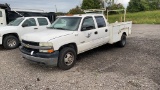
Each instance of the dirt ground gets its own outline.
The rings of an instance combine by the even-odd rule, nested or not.
[[[160,25],[133,25],[132,35],[127,38],[127,43],[126,47],[122,48],[118,48],[113,45],[106,45],[84,53],[79,55],[78,56],[78,60],[76,64],[72,69],[65,71],[61,70],[56,67],[50,68],[52,67],[47,67],[43,65],[34,64],[29,62],[22,58],[19,49],[11,50],[6,50],[0,47],[0,90],[160,90],[160,32]]]

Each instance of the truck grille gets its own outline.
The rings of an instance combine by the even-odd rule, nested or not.
[[[23,43],[27,45],[28,43],[28,45],[39,46],[39,43],[38,42],[34,42],[22,40],[22,44]],[[32,52],[30,51],[39,52],[39,50],[38,49],[34,49],[25,47],[22,48],[27,52]]]
[[[22,43],[31,45],[35,46],[39,46],[39,43],[38,42],[34,42],[22,40]]]
[[[36,53],[40,52],[39,51],[38,49],[34,49],[23,47],[22,49],[29,53],[33,51]]]

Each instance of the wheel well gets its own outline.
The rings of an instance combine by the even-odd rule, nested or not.
[[[77,47],[76,43],[71,43],[64,45],[59,48],[59,51],[66,47],[70,47],[75,49],[76,53],[77,53],[78,50]]]
[[[4,35],[3,36],[3,41],[5,37],[11,35],[17,37],[19,41],[19,37],[17,33],[9,33]]]
[[[121,35],[126,35],[127,36],[126,32],[122,32],[124,33]]]

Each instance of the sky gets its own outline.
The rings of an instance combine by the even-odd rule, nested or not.
[[[2,4],[6,3],[10,4],[11,8],[15,8],[26,9],[34,9],[43,10],[47,12],[55,12],[56,10],[55,6],[56,8],[57,6],[57,11],[60,12],[68,12],[68,11],[76,6],[81,4],[82,2],[82,0],[0,0],[1,5]],[[124,3],[122,4],[126,7],[128,3],[129,0],[115,0],[116,3]]]

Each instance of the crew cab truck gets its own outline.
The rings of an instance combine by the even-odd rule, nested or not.
[[[43,17],[22,17],[18,18],[15,20],[11,22],[6,26],[2,27],[0,27],[0,45],[2,45],[5,47],[3,48],[9,49],[13,49],[18,47],[20,43],[21,39],[21,36],[28,33],[36,32],[44,30],[46,30],[46,27],[50,26],[51,24],[49,20],[47,19],[49,18]]]
[[[111,24],[108,24],[107,20],[105,19],[104,15],[100,14],[91,14],[93,15],[87,14],[82,15],[64,16],[58,18],[48,29],[42,32],[27,34],[25,34],[22,38],[22,46],[20,46],[20,51],[22,52],[22,56],[28,60],[30,61],[42,63],[48,65],[55,65],[64,70],[67,70],[73,67],[76,61],[77,55],[84,52],[100,46],[108,43],[111,44],[118,43],[119,47],[124,47],[126,44],[126,37],[131,34],[131,30],[132,22],[123,22]]]

